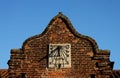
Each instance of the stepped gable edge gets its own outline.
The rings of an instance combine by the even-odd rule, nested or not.
[[[26,49],[24,47],[26,44],[27,43],[32,40],[43,36],[43,35],[49,31],[49,29],[51,29],[53,25],[50,25],[58,18],[59,18],[63,20],[68,28],[72,33],[73,34],[77,37],[79,38],[83,38],[83,39],[87,40],[92,43],[94,49],[94,53],[98,53],[102,51],[99,51],[98,46],[95,40],[92,38],[88,36],[83,35],[77,32],[74,28],[71,22],[68,18],[69,17],[67,17],[60,12],[59,13],[59,14],[52,18],[52,19],[49,23],[45,30],[40,34],[33,36],[27,39],[23,42],[22,49],[22,50]]]

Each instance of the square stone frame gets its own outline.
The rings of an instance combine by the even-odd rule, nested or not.
[[[70,55],[67,57],[66,55],[66,58],[68,62],[68,64],[63,65],[59,68],[71,68],[71,44],[64,43],[66,44],[49,44],[49,48],[48,57],[48,68],[58,68],[60,67],[55,67],[55,65],[54,64],[50,64],[50,62],[53,57],[50,57],[51,51],[52,51],[51,48],[55,49],[56,48],[59,46],[61,46],[63,49],[64,50],[70,51],[66,54]],[[65,63],[65,60],[64,61]]]

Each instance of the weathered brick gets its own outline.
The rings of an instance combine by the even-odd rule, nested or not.
[[[94,77],[99,78],[110,78],[110,76],[112,71],[112,67],[113,63],[109,61],[110,52],[107,50],[99,50],[99,49],[95,40],[87,36],[82,35],[76,32],[71,23],[67,17],[60,13],[58,15],[54,17],[48,25],[48,26],[43,33],[29,38],[25,40],[25,41],[23,44],[21,49],[12,49],[11,51],[11,55],[10,59],[8,63],[9,67],[9,77],[14,78],[19,78],[23,76],[24,78],[24,76],[28,78],[90,78],[94,76]],[[48,64],[49,59],[49,44],[70,44],[71,46],[71,67],[67,68],[50,68]]]

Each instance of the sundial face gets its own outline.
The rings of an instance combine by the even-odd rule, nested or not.
[[[51,68],[70,68],[71,66],[71,45],[69,44],[49,44],[49,49],[48,62],[49,65],[47,65]]]

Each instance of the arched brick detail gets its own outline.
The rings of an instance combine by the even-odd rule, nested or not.
[[[30,42],[30,41],[35,39],[40,38],[43,36],[48,32],[49,32],[49,30],[54,26],[52,25],[54,21],[58,18],[59,18],[64,21],[64,22],[72,34],[74,34],[76,37],[81,38],[82,38],[88,41],[93,45],[94,53],[98,53],[99,52],[97,43],[96,42],[94,39],[88,36],[83,35],[77,32],[74,28],[72,24],[68,18],[60,12],[58,12],[60,13],[53,18],[52,19],[45,30],[44,29],[43,33],[39,34],[29,38],[26,40],[24,42],[22,46],[23,51],[25,49],[25,45]]]

